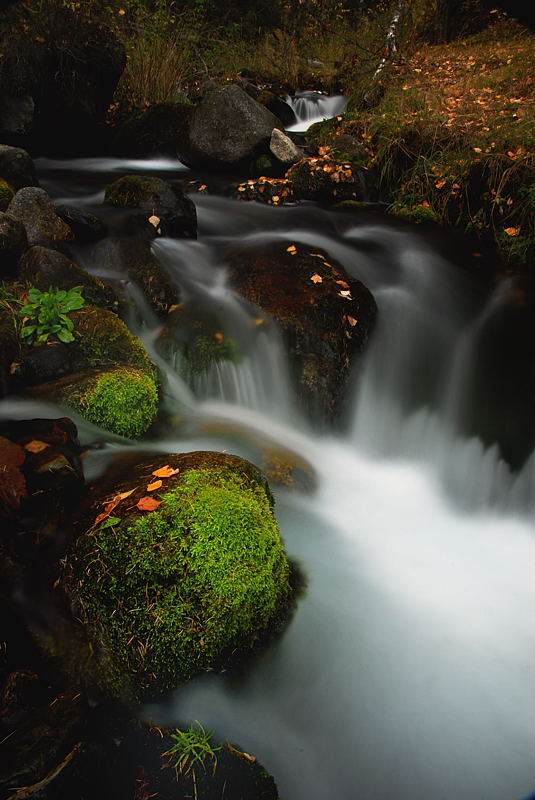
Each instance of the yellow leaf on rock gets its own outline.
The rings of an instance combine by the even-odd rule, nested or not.
[[[315,283],[320,283],[324,280],[323,279],[319,274],[316,273],[311,276],[310,280]]]
[[[295,245],[290,245],[290,246],[286,248],[286,251],[292,255],[295,255],[297,251],[297,249]]]
[[[49,447],[49,444],[39,440],[33,440],[24,445],[24,449],[30,452],[35,454],[40,452]]]
[[[149,223],[154,226],[153,227],[157,228],[160,222],[160,218],[154,215],[153,215],[148,218]]]

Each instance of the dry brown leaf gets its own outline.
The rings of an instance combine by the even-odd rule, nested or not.
[[[138,502],[135,507],[142,511],[153,511],[157,509],[162,502],[148,496],[143,496]]]
[[[24,445],[24,449],[30,452],[35,454],[40,452],[49,447],[49,444],[39,440],[33,440]]]
[[[347,320],[352,327],[354,327],[357,323],[357,319],[356,319],[351,316],[347,315]]]
[[[323,282],[323,278],[318,274],[316,273],[311,276],[310,280],[315,283],[319,283]]]
[[[146,490],[147,492],[151,492],[156,490],[161,487],[163,483],[161,479],[155,481],[148,484]]]
[[[167,478],[173,476],[179,472],[179,468],[173,468],[166,464],[165,466],[154,471],[151,474],[159,478]]]
[[[136,489],[133,489],[126,491],[119,494],[118,497],[121,497],[119,498],[124,499],[130,496],[135,490]]]

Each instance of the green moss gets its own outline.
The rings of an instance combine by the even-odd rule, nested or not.
[[[161,193],[169,193],[169,186],[161,178],[133,175],[127,175],[115,181],[106,188],[104,202],[116,206],[128,208],[137,208],[147,203],[159,202]]]
[[[150,687],[152,693],[173,687],[201,671],[211,669],[235,648],[249,645],[280,610],[289,593],[289,568],[277,525],[265,489],[236,468],[191,469],[184,474],[179,484],[161,496],[161,504],[157,511],[107,527],[103,526],[77,540],[74,553],[76,574],[82,576],[81,593],[84,621],[106,648],[115,653],[117,662],[140,690]]]
[[[154,380],[138,370],[122,367],[116,369],[97,373],[81,383],[79,387],[65,393],[64,402],[76,410],[87,420],[113,433],[135,439],[146,432],[154,420],[157,412],[158,394]]]
[[[435,211],[429,206],[421,205],[417,205],[410,207],[404,205],[400,203],[395,203],[390,207],[389,212],[398,216],[400,216],[417,223],[428,222],[438,222],[438,217]]]
[[[5,212],[9,204],[15,193],[15,191],[11,185],[6,181],[0,177],[0,211]]]
[[[217,333],[212,336],[203,333],[195,336],[192,342],[186,349],[184,354],[185,360],[185,377],[191,377],[194,375],[206,372],[211,368],[213,364],[222,361],[237,361],[239,356],[238,349],[235,342],[229,338]]]
[[[87,307],[71,315],[75,326],[76,343],[72,346],[76,347],[75,369],[82,369],[105,366],[118,365],[127,365],[139,368],[151,377],[155,377],[155,370],[141,341],[131,333],[124,322],[113,312],[98,308]]]

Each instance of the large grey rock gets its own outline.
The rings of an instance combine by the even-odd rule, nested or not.
[[[8,207],[7,212],[24,225],[30,244],[39,244],[49,241],[68,241],[73,239],[74,235],[71,229],[57,214],[50,198],[46,191],[40,188],[27,186],[21,189],[15,194]]]
[[[191,167],[231,168],[246,165],[260,154],[269,152],[269,142],[274,128],[284,128],[279,119],[257,102],[238,86],[229,85],[207,94],[193,111],[185,140],[178,145],[179,159]]]
[[[14,147],[4,144],[0,144],[0,177],[9,183],[16,190],[26,186],[37,186],[38,182],[33,161],[27,152],[23,148]]]

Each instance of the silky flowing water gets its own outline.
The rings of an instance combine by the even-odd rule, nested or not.
[[[179,357],[164,362],[153,348],[160,329],[136,287],[124,280],[137,309],[130,322],[165,374],[164,401],[170,427],[149,445],[166,452],[216,448],[258,460],[265,449],[290,451],[307,461],[316,476],[315,490],[275,489],[277,516],[288,553],[298,561],[309,583],[283,636],[238,674],[202,676],[143,711],[156,724],[184,725],[196,720],[256,756],[276,778],[281,800],[430,800],[520,800],[535,788],[535,568],[535,456],[514,474],[502,459],[497,446],[486,446],[466,429],[465,419],[480,332],[494,309],[508,297],[506,283],[488,298],[475,281],[445,259],[416,227],[400,226],[385,218],[328,211],[309,205],[280,209],[194,193],[199,223],[199,241],[160,239],[153,244],[154,252],[188,302],[217,311],[225,334],[236,340],[242,357],[235,363],[221,363],[187,387],[179,376]],[[355,371],[342,418],[330,427],[306,417],[295,396],[283,343],[276,330],[254,325],[261,312],[240,300],[230,289],[220,260],[223,248],[275,242],[310,245],[336,259],[372,290],[379,308],[378,322],[364,360]],[[103,160],[70,164],[39,163],[44,187],[55,197],[94,207],[105,175],[133,171],[173,174],[176,163],[128,164]],[[140,447],[76,420],[83,440],[108,443],[86,462],[88,478],[100,471],[116,451]],[[65,410],[8,399],[1,404],[1,416],[55,415]],[[99,275],[99,263],[86,251],[82,265]]]

